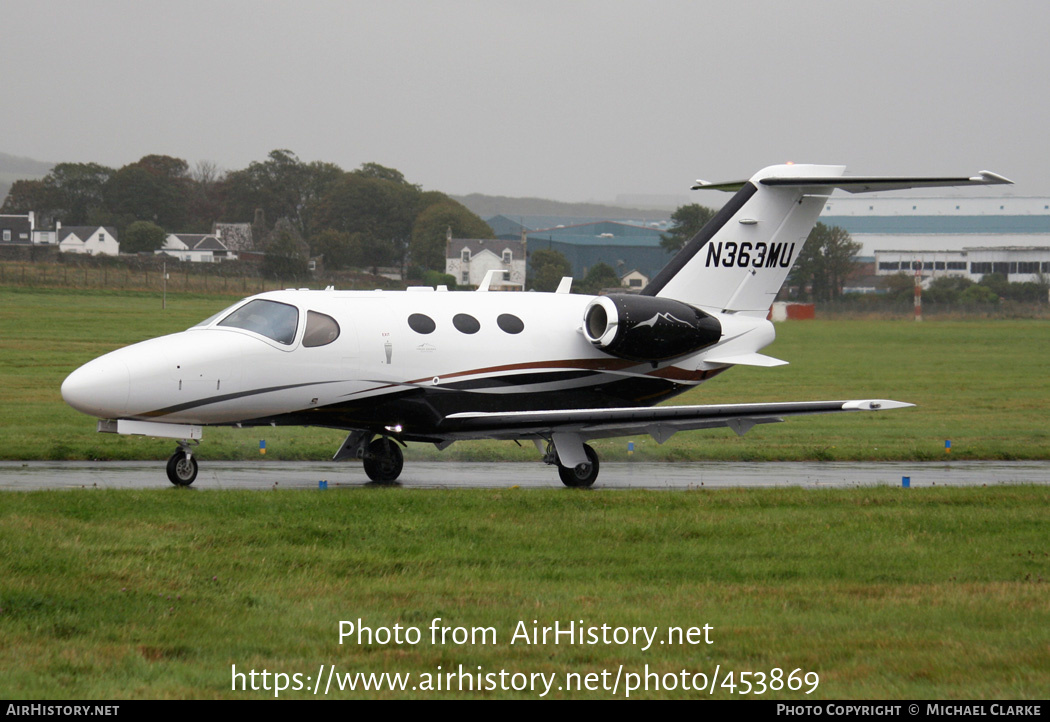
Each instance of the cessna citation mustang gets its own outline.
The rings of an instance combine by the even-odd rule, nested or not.
[[[99,418],[98,431],[177,439],[178,447],[167,463],[167,476],[176,485],[191,485],[199,468],[193,452],[205,426],[299,425],[338,428],[349,432],[334,459],[361,458],[369,479],[390,483],[402,472],[404,442],[429,442],[442,449],[461,439],[531,440],[570,488],[591,486],[599,473],[599,460],[588,439],[649,433],[660,444],[681,430],[727,427],[742,435],[753,426],[795,415],[900,408],[911,404],[885,400],[851,400],[694,406],[654,406],[737,365],[769,367],[786,363],[759,353],[776,335],[766,315],[833,189],[862,192],[910,188],[1011,183],[990,171],[968,178],[892,178],[844,176],[844,166],[780,165],[761,170],[748,181],[716,184],[699,181],[695,187],[735,191],[735,195],[639,295],[570,295],[568,278],[555,293],[486,293],[492,274],[474,293],[446,292],[443,287],[374,292],[291,290],[264,293],[243,300],[190,329],[113,351],[75,370],[62,384],[62,397],[77,410]]]

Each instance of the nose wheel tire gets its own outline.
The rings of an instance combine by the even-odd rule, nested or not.
[[[166,470],[168,478],[173,485],[180,486],[188,486],[192,484],[196,477],[198,472],[198,464],[195,458],[180,449],[175,452],[168,460]]]
[[[581,464],[571,468],[558,464],[558,470],[561,480],[565,486],[573,488],[584,488],[592,486],[598,475],[599,469],[599,461],[596,453],[591,446],[584,444],[584,450],[588,459],[588,463]]]
[[[384,437],[373,441],[369,444],[366,452],[363,457],[364,469],[367,475],[373,482],[386,483],[395,481],[399,476],[403,468],[403,454],[399,446],[391,439]]]

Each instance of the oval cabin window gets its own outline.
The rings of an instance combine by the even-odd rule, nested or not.
[[[467,314],[457,314],[453,319],[453,324],[456,329],[465,334],[472,334],[477,333],[480,329],[480,322],[475,318]]]
[[[500,329],[509,334],[516,334],[521,333],[524,329],[524,324],[522,320],[516,316],[509,314],[501,314],[497,319],[497,324]]]
[[[416,313],[408,316],[408,326],[414,331],[421,334],[430,334],[436,329],[436,325],[433,319],[423,314]]]

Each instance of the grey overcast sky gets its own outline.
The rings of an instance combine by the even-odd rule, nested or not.
[[[238,169],[278,148],[289,148],[305,161],[330,161],[350,170],[367,161],[394,167],[428,190],[581,200],[610,200],[621,194],[687,195],[692,179],[732,180],[781,161],[846,164],[852,174],[967,174],[988,168],[1016,180],[1015,195],[1050,195],[1050,84],[1050,3],[1040,0],[984,2],[911,0],[649,1],[294,0],[1,0],[0,84],[6,100],[0,127],[0,151],[47,161],[99,162],[116,168],[153,152]]]

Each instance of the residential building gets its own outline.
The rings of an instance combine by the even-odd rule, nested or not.
[[[509,272],[493,279],[491,286],[494,290],[524,290],[526,278],[526,243],[520,240],[490,239],[462,239],[448,238],[446,244],[446,273],[453,275],[459,285],[480,285],[489,270],[505,270]]]
[[[69,226],[63,227],[57,232],[59,249],[65,253],[80,253],[90,255],[119,255],[119,245],[116,231],[113,227],[95,226]]]
[[[0,244],[7,245],[29,245],[33,244],[34,222],[34,214],[31,212],[25,215],[0,215]]]
[[[233,260],[237,258],[236,253],[232,253],[215,235],[207,234],[169,234],[166,238],[164,246],[155,253],[172,256],[184,261],[195,262],[220,262],[224,260]]]
[[[629,272],[621,277],[621,285],[629,290],[640,291],[649,283],[650,277],[635,269]]]

